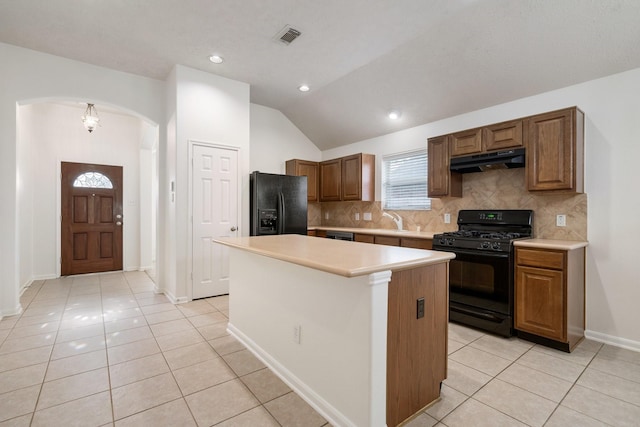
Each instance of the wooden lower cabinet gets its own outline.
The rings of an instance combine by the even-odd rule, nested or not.
[[[569,251],[531,248],[516,248],[515,289],[515,328],[521,337],[569,352],[577,345],[584,335],[584,248]]]
[[[397,426],[440,396],[440,383],[446,378],[447,369],[448,287],[441,284],[448,283],[448,262],[409,270],[394,271],[389,286],[388,300],[387,369],[387,426]],[[417,303],[421,298],[424,302],[424,315],[419,318],[417,314]]]
[[[401,238],[400,246],[419,249],[430,250],[432,249],[432,239],[412,238]]]
[[[517,274],[517,313],[516,328],[531,333],[560,341],[566,341],[566,331],[564,317],[565,296],[563,287],[564,277],[563,271],[519,266],[516,270]]]
[[[400,246],[400,238],[391,236],[375,235],[374,238],[374,243],[377,244],[392,246]]]
[[[358,233],[354,233],[354,241],[358,242],[369,243],[373,244],[374,243],[374,235]]]

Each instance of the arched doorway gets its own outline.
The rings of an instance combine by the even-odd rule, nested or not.
[[[83,127],[81,119],[87,104],[75,101],[50,99],[18,105],[18,142],[17,151],[20,186],[18,201],[19,225],[22,244],[19,259],[23,274],[31,273],[31,279],[43,279],[61,276],[62,243],[61,222],[62,203],[61,162],[71,162],[115,165],[123,168],[123,213],[128,219],[123,228],[123,261],[121,270],[154,270],[156,248],[156,225],[158,186],[157,167],[158,125],[134,113],[116,107],[95,103],[101,119],[101,127],[90,133]]]

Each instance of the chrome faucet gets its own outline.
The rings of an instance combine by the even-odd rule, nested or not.
[[[403,230],[403,222],[402,218],[399,214],[395,213],[383,212],[383,216],[392,219],[395,223],[397,227],[398,230]]]

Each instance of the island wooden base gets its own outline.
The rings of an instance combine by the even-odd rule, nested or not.
[[[387,346],[387,426],[396,426],[410,417],[438,398],[440,394],[440,384],[446,377],[447,363],[448,305],[448,286],[443,286],[448,280],[448,262],[423,267],[393,272],[389,286],[388,299]],[[418,305],[419,300],[423,301],[423,308],[419,310]],[[418,318],[418,311],[422,311],[423,317]]]

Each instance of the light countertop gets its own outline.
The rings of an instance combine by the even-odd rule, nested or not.
[[[213,242],[236,248],[257,254],[285,261],[311,268],[347,277],[355,277],[388,270],[401,270],[433,264],[447,262],[456,256],[452,253],[373,244],[319,238],[292,234],[285,235],[242,237],[229,237],[214,239]]]
[[[519,247],[527,247],[544,249],[567,250],[573,250],[581,248],[588,246],[588,242],[584,241],[557,240],[547,239],[536,239],[530,239],[518,240],[514,241],[514,246]]]
[[[379,235],[399,237],[406,237],[426,239],[433,239],[434,234],[442,233],[441,232],[427,231],[418,231],[387,229],[358,228],[342,227],[317,226],[309,226],[308,230],[315,230],[338,231],[374,235]]]

